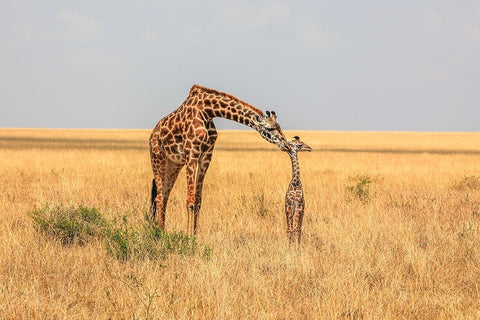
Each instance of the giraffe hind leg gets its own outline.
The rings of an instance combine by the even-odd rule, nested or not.
[[[304,211],[304,205],[298,205],[295,211],[294,218],[294,225],[293,229],[295,236],[297,244],[300,245],[301,240],[302,226]]]
[[[152,183],[152,205],[155,215],[152,217],[156,219],[159,227],[164,229],[165,225],[165,218],[167,205],[169,196],[180,171],[184,164],[178,164],[173,162],[169,160],[165,160],[161,169],[161,174],[157,175],[154,180],[156,180]],[[153,189],[155,187],[155,192]],[[153,198],[154,194],[156,196]]]
[[[151,157],[152,167],[154,175],[154,181],[152,182],[151,199],[151,217],[157,220],[158,225],[160,228],[164,228],[164,216],[165,214],[163,196],[163,185],[166,178],[165,176],[167,164],[167,159],[163,152],[155,152],[151,151]]]
[[[177,178],[180,171],[184,164],[178,164],[168,160],[166,166],[164,177],[162,183],[163,183],[162,188],[162,202],[163,200],[162,206],[161,217],[159,217],[159,223],[165,225],[165,214],[169,197]]]
[[[291,245],[293,238],[293,210],[295,209],[290,206],[292,205],[287,205],[286,208],[285,213],[286,211],[286,231],[289,244],[290,245]],[[289,199],[285,200],[288,201],[288,200]]]

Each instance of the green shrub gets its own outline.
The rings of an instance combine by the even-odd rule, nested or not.
[[[370,201],[371,196],[371,192],[370,187],[374,180],[367,175],[358,175],[350,179],[354,182],[354,185],[348,186],[346,188],[347,191],[355,198],[359,200],[363,203],[366,203]]]
[[[104,236],[108,224],[106,220],[96,208],[88,208],[83,206],[75,207],[54,206],[45,205],[30,214],[34,222],[35,228],[47,236],[57,239],[64,245],[84,245],[89,241]]]
[[[70,207],[46,205],[30,213],[36,229],[48,237],[58,240],[64,245],[83,245],[94,239],[104,239],[106,243],[106,250],[117,259],[121,260],[142,259],[146,258],[153,259],[164,259],[171,254],[176,254],[190,256],[201,254],[208,259],[212,251],[209,246],[203,246],[203,252],[201,252],[202,247],[197,242],[195,237],[179,232],[167,232],[161,229],[146,216],[140,224],[132,225],[125,216],[119,221],[108,222],[97,209],[82,206],[76,207]]]
[[[192,256],[198,253],[201,247],[197,242],[195,236],[190,236],[182,232],[167,232],[161,229],[154,223],[153,223],[146,217],[142,225],[137,229],[132,226],[125,216],[121,222],[114,225],[107,233],[107,250],[111,255],[120,260],[141,259],[147,258],[152,259],[165,259],[168,255],[173,254]],[[203,246],[203,256],[208,258],[211,253],[211,249],[207,246]]]
[[[136,231],[128,224],[126,217],[123,217],[123,225],[119,226],[114,226],[108,229],[107,232],[106,243],[108,252],[116,258],[122,260],[127,260],[131,258],[134,249],[134,245],[137,241],[138,236]]]

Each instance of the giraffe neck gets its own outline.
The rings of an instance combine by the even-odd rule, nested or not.
[[[297,153],[296,151],[295,151],[288,152],[288,153],[291,159],[292,167],[292,176],[291,183],[295,184],[296,185],[300,185],[300,170]]]
[[[187,99],[187,104],[192,105],[196,105],[204,114],[210,118],[219,117],[235,121],[253,128],[256,117],[263,116],[263,112],[249,104],[229,94],[206,88],[198,85],[195,85],[191,88],[189,96]]]

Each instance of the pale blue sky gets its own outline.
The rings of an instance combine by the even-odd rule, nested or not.
[[[264,110],[276,110],[283,129],[331,130],[480,131],[480,0],[444,1],[440,0],[366,1],[137,1],[19,1],[3,0],[0,5],[0,127],[115,128],[153,128],[157,121],[182,103],[192,84],[196,83],[232,94]],[[221,128],[240,128],[227,122],[219,122]]]

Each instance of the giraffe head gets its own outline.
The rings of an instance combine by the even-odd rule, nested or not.
[[[293,140],[289,142],[288,142],[290,147],[288,152],[291,153],[296,153],[300,151],[308,151],[308,152],[312,151],[312,148],[306,144],[302,141],[301,141],[299,136],[294,136]]]
[[[277,118],[275,111],[266,111],[266,116],[262,115],[258,115],[254,124],[253,123],[253,128],[258,131],[263,138],[271,143],[275,144],[278,147],[283,151],[288,151],[290,146],[283,133],[280,126],[276,120]]]

